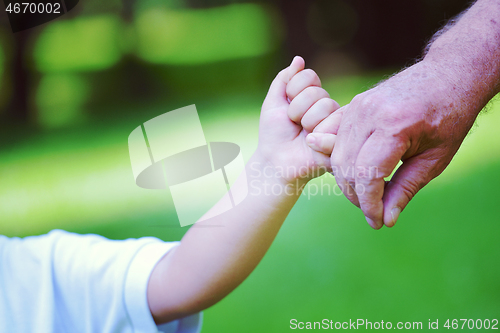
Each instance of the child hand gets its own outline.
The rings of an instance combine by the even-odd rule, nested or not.
[[[272,84],[262,108],[260,121],[259,146],[247,165],[245,171],[231,186],[231,191],[214,206],[214,211],[218,211],[220,207],[227,207],[228,200],[233,202],[233,208],[221,214],[214,214],[211,218],[199,223],[210,228],[191,228],[182,239],[181,244],[161,259],[152,272],[148,285],[148,302],[154,319],[158,322],[167,322],[203,310],[223,298],[244,280],[263,257],[293,206],[300,196],[303,185],[314,176],[318,176],[330,169],[330,156],[311,149],[306,141],[307,134],[311,135],[309,141],[313,144],[311,131],[325,127],[325,135],[333,137],[332,120],[339,119],[335,114],[339,106],[336,102],[330,99],[327,92],[321,88],[318,76],[311,70],[304,70],[304,60],[296,56],[289,67],[280,72]],[[235,205],[233,195],[245,198]],[[325,141],[331,150],[333,143]],[[216,225],[223,228],[211,228]]]
[[[313,132],[308,134],[306,138],[306,141],[310,148],[320,153],[327,155],[331,155],[335,144],[336,136],[344,110],[344,107],[341,107],[327,117],[318,124],[314,128]]]
[[[312,132],[317,125],[339,108],[339,104],[329,98],[329,94],[322,88],[320,80],[316,73],[309,69],[304,69],[305,63],[301,57],[295,57],[290,66],[281,71],[273,81],[262,107],[259,130],[259,144],[258,151],[273,168],[278,175],[288,183],[299,181],[304,183],[313,178],[318,176],[331,169],[329,154],[322,153],[320,147],[315,150],[311,149],[306,141],[307,135]],[[327,134],[317,135],[311,135],[309,140],[311,145],[315,144],[317,136],[322,141],[317,142],[327,147],[333,147],[334,136],[331,131]]]

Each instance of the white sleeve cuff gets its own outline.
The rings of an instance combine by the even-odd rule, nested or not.
[[[139,333],[148,333],[152,332],[156,333],[160,330],[165,333],[197,333],[201,331],[202,317],[202,312],[162,325],[158,326],[154,322],[147,299],[147,289],[150,276],[155,266],[166,253],[176,246],[181,242],[167,242],[155,241],[145,245],[137,252],[128,269],[124,290],[124,301],[134,332]]]
[[[150,311],[147,299],[147,289],[150,276],[155,266],[166,253],[180,243],[178,242],[161,242],[157,241],[148,243],[141,247],[132,260],[128,269],[124,289],[125,305],[135,333],[143,333],[158,332],[157,327]]]

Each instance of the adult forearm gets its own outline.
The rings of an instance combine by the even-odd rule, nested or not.
[[[500,0],[479,0],[456,20],[452,20],[442,31],[437,33],[438,37],[433,40],[426,51],[424,62],[436,67],[437,72],[452,84],[458,100],[465,104],[470,111],[478,113],[491,98],[500,91]]]

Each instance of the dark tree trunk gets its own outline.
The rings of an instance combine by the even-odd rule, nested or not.
[[[9,118],[16,122],[27,123],[29,120],[30,111],[29,98],[29,78],[30,76],[27,64],[27,46],[30,30],[26,30],[14,34],[13,39],[13,47],[11,67],[11,78],[12,86],[10,102],[7,110]]]
[[[310,6],[315,2],[310,0],[278,0],[277,2],[280,11],[284,18],[286,27],[285,28],[287,32],[285,42],[287,49],[291,54],[291,56],[299,55],[307,59],[312,59],[318,49],[318,45],[315,44],[309,35],[307,27],[307,13],[309,12]]]

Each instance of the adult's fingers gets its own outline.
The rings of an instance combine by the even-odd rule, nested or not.
[[[361,209],[365,216],[367,221],[373,228],[378,229],[384,225],[384,208],[383,199],[385,184],[384,178],[390,175],[402,157],[409,147],[409,141],[408,143],[396,137],[386,137],[376,132],[368,138],[359,152],[355,166],[355,188]]]
[[[411,157],[405,161],[398,169],[386,186],[383,199],[384,205],[384,214],[383,218],[385,226],[392,227],[396,223],[401,212],[420,189],[428,183],[433,177],[437,175],[435,171],[436,160],[426,159],[425,153]]]
[[[354,162],[350,165],[345,165],[341,162],[346,160],[345,148],[338,146],[350,143],[348,139],[351,131],[351,125],[346,121],[341,132],[340,127],[345,112],[349,105],[341,107],[327,117],[314,128],[313,133],[308,136],[310,147],[317,151],[321,151],[325,154],[331,154],[331,160],[332,172],[335,177],[338,186],[349,201],[359,207],[359,202],[354,187]],[[336,136],[331,135],[341,134],[341,140]],[[361,146],[362,142],[357,145]],[[337,155],[334,156],[334,151]]]
[[[342,118],[338,127],[336,143],[331,155],[332,173],[334,174],[337,184],[347,199],[360,208],[359,200],[356,193],[355,174],[355,163],[359,152],[364,143],[370,135],[373,128],[373,124],[368,124],[358,121],[357,110],[350,104],[338,110],[331,115],[332,119],[336,113],[342,110]]]
[[[309,133],[306,138],[306,142],[310,148],[320,153],[330,156],[335,145],[336,138],[337,136],[333,134],[321,133]]]
[[[314,177],[317,177],[323,174],[323,172],[331,172],[330,156],[321,152],[314,152],[313,157],[315,165],[313,173]],[[319,170],[322,173],[318,173]]]
[[[303,58],[299,56],[295,56],[288,67],[279,72],[278,74],[271,84],[270,88],[266,97],[263,104],[263,109],[266,110],[288,105],[288,101],[287,97],[286,92],[287,85],[292,77],[297,73],[303,70],[305,65],[305,62]]]

